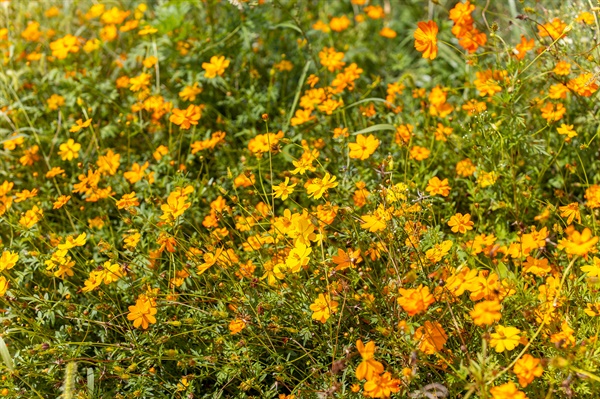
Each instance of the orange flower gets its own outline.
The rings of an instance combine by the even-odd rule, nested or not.
[[[429,195],[441,195],[445,197],[449,195],[451,188],[448,184],[448,179],[441,180],[436,176],[428,180],[428,185],[425,190],[431,194]]]
[[[72,126],[69,131],[74,133],[78,132],[82,129],[87,127],[91,125],[92,119],[88,119],[84,123],[82,119],[78,119],[76,122],[76,125]]]
[[[471,217],[469,213],[464,215],[460,213],[457,213],[451,217],[447,225],[452,228],[451,230],[455,233],[460,232],[458,233],[464,234],[468,231],[473,229],[473,223],[470,219]]]
[[[427,321],[420,327],[416,330],[413,338],[417,341],[419,341],[418,349],[427,354],[433,354],[441,350],[447,341],[448,337],[440,323]]]
[[[410,317],[416,314],[425,312],[430,305],[435,302],[434,296],[430,294],[428,287],[419,284],[419,287],[415,289],[399,289],[399,292],[402,296],[397,299],[398,304],[407,312]]]
[[[567,24],[562,21],[558,18],[554,18],[552,22],[541,25],[538,26],[538,32],[540,37],[550,37],[554,40],[558,40],[558,39],[563,37],[566,33]]]
[[[240,319],[234,319],[236,320],[232,320],[229,324],[229,328],[231,335],[234,335],[238,333],[243,330],[246,326],[246,322],[244,320]]]
[[[515,56],[518,60],[522,60],[525,56],[527,51],[529,51],[533,49],[535,45],[535,43],[534,39],[529,39],[529,40],[523,35],[521,35],[521,41],[515,48],[516,52]]]
[[[199,120],[202,115],[202,106],[198,106],[191,104],[193,105],[189,105],[187,109],[183,110],[175,108],[172,112],[173,112],[169,119],[173,123],[180,126],[184,130],[190,129],[191,125],[197,125]]]
[[[348,249],[347,252],[343,251],[342,249],[338,249],[338,255],[332,257],[332,261],[336,264],[335,270],[343,270],[349,267],[353,267],[362,261],[362,257],[360,255],[361,252],[360,249],[356,250]]]
[[[362,357],[362,361],[356,369],[356,378],[359,380],[365,379],[370,380],[375,376],[380,374],[385,370],[382,364],[374,359],[374,354],[376,349],[374,341],[371,341],[364,345],[361,339],[356,342],[357,349]]]
[[[517,376],[519,380],[519,384],[523,387],[525,387],[533,381],[535,377],[540,377],[543,373],[543,369],[540,364],[541,359],[535,358],[529,354],[525,354],[522,358],[518,360],[515,364],[513,371]]]
[[[340,17],[333,17],[330,21],[329,25],[332,31],[339,32],[346,30],[350,25],[350,21],[348,17],[344,15]]]
[[[314,311],[311,318],[324,323],[327,321],[331,314],[331,313],[335,313],[338,307],[338,302],[331,300],[330,296],[325,297],[323,294],[319,294],[318,298],[310,305],[310,310]]]
[[[329,47],[324,47],[322,51],[318,54],[321,64],[326,67],[331,73],[337,70],[341,70],[346,63],[342,61],[344,57],[344,52],[337,52],[334,47],[327,48]]]
[[[373,378],[367,381],[364,386],[364,391],[365,396],[373,398],[389,398],[391,395],[391,393],[395,393],[400,390],[399,386],[400,382],[398,379],[393,379],[391,374],[387,372],[382,375],[374,375]]]
[[[154,307],[149,299],[143,295],[137,299],[135,306],[129,306],[129,313],[127,316],[128,320],[133,321],[134,328],[139,328],[140,326],[144,330],[148,328],[150,324],[156,324],[156,319],[154,315],[157,313],[157,309]]]
[[[414,33],[415,43],[415,48],[422,53],[422,57],[432,60],[436,58],[438,49],[437,44],[437,39],[438,27],[435,21],[429,21],[425,22],[420,22],[417,24],[418,28]]]
[[[230,64],[230,60],[226,59],[225,60],[225,56],[212,56],[209,63],[203,63],[202,67],[205,71],[205,78],[215,78],[218,74],[218,76],[222,76],[227,68]]]
[[[116,206],[117,204],[118,209],[127,209],[132,207],[139,206],[139,201],[136,195],[135,191],[132,192],[128,194],[124,194],[120,200],[116,201]]]
[[[491,394],[493,399],[528,399],[524,392],[518,390],[514,382],[510,381],[502,385],[496,386],[490,389]]]
[[[591,230],[586,227],[580,234],[573,226],[569,226],[565,231],[567,233],[567,237],[560,240],[557,247],[558,250],[564,249],[567,254],[586,256],[589,252],[596,253],[596,244],[599,240],[598,236],[593,236]]]
[[[385,27],[380,30],[379,35],[386,38],[392,39],[396,37],[397,36],[397,32],[392,29],[388,27]]]
[[[475,305],[474,309],[470,313],[471,319],[472,317],[474,323],[479,326],[486,325],[490,325],[497,321],[501,320],[501,306],[499,302],[494,300],[495,301],[484,301],[479,303]]]

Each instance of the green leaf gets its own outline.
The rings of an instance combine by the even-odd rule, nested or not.
[[[377,124],[372,126],[371,126],[353,133],[352,134],[352,135],[356,135],[369,133],[377,131],[389,130],[394,131],[397,129],[392,125],[390,124]]]
[[[273,29],[281,28],[285,28],[294,30],[300,33],[301,34],[303,33],[301,29],[295,24],[291,21],[285,21],[287,22],[283,22],[274,26]]]

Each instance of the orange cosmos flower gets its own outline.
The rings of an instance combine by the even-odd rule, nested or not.
[[[492,300],[494,301],[484,301],[479,303],[475,305],[473,310],[469,313],[475,324],[479,326],[486,325],[490,325],[497,321],[501,320],[501,306],[498,301]]]
[[[445,197],[449,195],[451,188],[448,184],[448,179],[440,180],[436,175],[428,181],[428,185],[425,190],[431,194],[429,195],[441,195]]]
[[[596,249],[595,247],[600,238],[593,235],[592,231],[588,228],[584,228],[582,232],[577,231],[571,224],[565,231],[567,237],[560,240],[557,247],[558,250],[564,249],[567,254],[576,255],[580,255],[586,257],[588,253],[595,253]]]
[[[325,297],[323,294],[319,294],[318,298],[310,305],[310,310],[313,310],[312,319],[325,323],[328,319],[332,313],[335,313],[338,307],[338,302],[331,300],[330,296]]]
[[[202,115],[202,106],[198,106],[191,104],[187,109],[183,110],[175,108],[172,114],[169,119],[173,123],[180,126],[181,129],[188,130],[191,125],[197,125],[199,120]]]
[[[157,309],[153,307],[151,301],[143,295],[137,299],[135,306],[129,306],[129,313],[127,316],[128,320],[133,321],[134,328],[138,328],[141,326],[142,329],[147,329],[150,324],[156,323],[156,319],[154,315],[157,313]]]
[[[445,344],[448,338],[448,336],[439,322],[434,322],[426,321],[423,326],[419,327],[415,332],[413,338],[419,342],[418,349],[427,354],[433,354],[441,350]]]
[[[397,299],[398,304],[407,312],[409,316],[412,316],[419,313],[425,312],[430,305],[435,302],[434,296],[430,294],[428,287],[421,285],[415,289],[399,289],[399,292],[402,296]]]
[[[422,57],[432,60],[436,58],[438,49],[437,44],[438,25],[433,21],[429,21],[427,22],[420,22],[417,24],[418,28],[414,33],[415,43],[415,48],[422,53]]]
[[[356,377],[360,380],[364,379],[371,380],[373,377],[382,373],[384,369],[383,365],[379,362],[374,359],[374,354],[376,349],[375,342],[371,341],[364,345],[361,339],[356,342],[357,349],[360,354],[362,358],[362,361],[356,369]]]
[[[525,387],[533,381],[535,377],[540,377],[543,373],[543,369],[541,365],[540,366],[541,359],[538,359],[526,353],[522,358],[517,361],[513,369],[513,371],[517,376],[519,380],[519,384],[523,387]]]
[[[452,228],[452,232],[464,234],[469,230],[473,230],[473,223],[470,219],[472,215],[468,214],[468,213],[464,215],[460,213],[457,213],[451,217],[447,225]]]

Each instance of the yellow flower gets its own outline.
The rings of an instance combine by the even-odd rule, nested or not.
[[[146,25],[139,30],[138,33],[139,36],[143,36],[151,34],[158,32],[158,29],[154,28],[151,26],[150,25]]]
[[[47,104],[49,109],[53,110],[57,110],[57,109],[65,104],[65,100],[62,96],[55,94],[54,94],[47,99]]]
[[[52,51],[52,55],[58,59],[66,59],[69,53],[77,53],[79,50],[78,44],[79,38],[69,34],[64,37],[50,43],[50,47]]]
[[[593,257],[593,263],[594,264],[581,267],[582,271],[586,272],[589,277],[600,277],[600,258],[596,257]]]
[[[154,315],[157,313],[157,309],[153,307],[151,301],[143,295],[136,300],[136,304],[133,306],[129,306],[129,312],[127,316],[128,320],[133,321],[134,328],[139,328],[140,326],[144,330],[148,328],[150,324],[156,324],[156,319]]]
[[[356,143],[350,143],[348,144],[350,151],[349,156],[350,158],[364,160],[370,157],[380,145],[380,141],[374,136],[370,135],[366,137],[359,133],[356,138]]]
[[[225,60],[225,56],[212,56],[209,63],[203,63],[202,67],[205,71],[205,78],[215,78],[218,74],[218,76],[222,76],[224,74],[225,70],[230,64],[230,60],[226,59]]]
[[[500,312],[502,307],[498,301],[492,300],[494,301],[484,301],[476,304],[474,308],[470,313],[471,319],[472,317],[474,323],[479,326],[486,325],[490,325],[500,320],[501,318],[501,314]]]
[[[69,131],[74,133],[78,132],[84,128],[85,128],[91,125],[92,119],[88,119],[84,123],[82,119],[78,119],[76,122],[76,125],[72,126]]]
[[[308,109],[299,109],[295,112],[295,116],[291,118],[291,126],[297,126],[308,122],[316,119],[316,117],[312,115],[311,116],[312,110]]]
[[[538,33],[540,37],[550,37],[554,40],[557,40],[565,35],[566,27],[567,29],[567,24],[562,21],[558,18],[554,18],[552,21],[542,25],[538,25]]]
[[[567,61],[559,61],[553,70],[554,73],[558,75],[562,75],[564,76],[570,74],[571,64],[566,62]]]
[[[435,21],[428,21],[426,22],[418,22],[418,27],[414,33],[415,43],[415,48],[422,53],[422,57],[432,60],[436,58],[438,49],[437,44],[437,39],[438,27]]]
[[[452,241],[448,240],[444,240],[441,244],[435,244],[435,246],[426,251],[425,256],[431,263],[435,263],[440,262],[443,257],[447,254],[452,246]]]
[[[560,216],[562,217],[566,217],[567,219],[566,224],[570,226],[574,219],[577,219],[578,223],[581,223],[581,217],[579,209],[579,204],[575,202],[564,206],[558,207],[561,212]]]
[[[72,236],[68,236],[65,241],[64,243],[58,245],[57,248],[60,250],[67,250],[76,247],[85,245],[87,241],[87,235],[84,231],[84,233],[82,233],[76,237]]]
[[[520,335],[521,331],[514,327],[506,327],[499,325],[494,328],[496,332],[491,334],[490,346],[494,348],[496,352],[500,353],[506,350],[511,351],[519,344],[521,339]]]
[[[111,283],[116,281],[125,275],[119,264],[114,264],[107,260],[102,266],[103,270],[101,271],[102,275],[101,278],[104,284],[107,285]]]
[[[547,120],[548,124],[559,120],[563,117],[566,112],[566,109],[562,103],[555,104],[548,102],[541,108],[542,117]]]
[[[478,176],[477,179],[478,184],[483,188],[493,185],[497,180],[498,179],[498,175],[495,171],[489,172],[481,171]]]
[[[350,22],[349,18],[345,15],[344,15],[340,17],[333,17],[330,21],[329,25],[332,31],[339,32],[345,30],[350,26]]]
[[[584,309],[585,314],[591,317],[593,317],[600,316],[600,303],[588,303],[586,309]]]
[[[136,92],[140,90],[145,89],[150,83],[150,81],[151,75],[145,73],[141,73],[141,74],[137,76],[132,78],[129,80],[130,88],[131,91]]]
[[[187,186],[184,188],[180,188],[170,193],[167,199],[167,203],[161,206],[161,210],[163,211],[163,215],[159,218],[168,223],[172,223],[178,218],[189,208],[191,204],[188,200],[188,195],[194,192],[193,186]]]
[[[145,68],[151,68],[158,63],[158,58],[154,56],[150,56],[150,57],[145,58],[142,62]]]
[[[141,238],[141,234],[138,232],[133,232],[135,233],[125,236],[124,237],[124,247],[132,251],[135,249]]]
[[[463,177],[467,177],[473,175],[476,170],[475,166],[471,160],[469,159],[465,159],[460,161],[456,164],[456,171],[459,176]]]
[[[573,334],[575,331],[570,327],[565,320],[561,325],[561,330],[556,333],[551,335],[550,340],[553,343],[558,347],[575,346],[576,340]]]
[[[96,163],[98,167],[98,171],[103,174],[107,174],[111,176],[115,175],[120,165],[120,154],[115,153],[109,149],[106,154],[99,157]]]
[[[307,266],[310,260],[309,254],[313,251],[310,247],[300,242],[296,242],[295,246],[289,253],[286,259],[285,263],[287,268],[293,273],[298,273],[303,268]]]
[[[331,300],[330,296],[325,297],[323,294],[320,294],[310,306],[310,308],[313,312],[312,319],[325,323],[329,318],[331,314],[336,312],[338,307],[338,302]]]
[[[32,209],[26,211],[24,215],[20,218],[19,223],[22,226],[29,229],[33,227],[42,218],[43,214],[43,210],[38,207],[34,205]]]
[[[577,136],[577,132],[573,129],[573,125],[568,125],[563,123],[558,129],[557,127],[557,132],[562,135],[566,135],[565,141],[569,142],[572,138]]]
[[[523,273],[531,273],[537,276],[541,277],[545,275],[550,272],[551,272],[552,268],[548,263],[548,259],[543,258],[539,259],[528,256],[526,260],[523,265]]]
[[[326,192],[329,188],[333,188],[337,186],[339,182],[335,182],[337,176],[331,176],[327,171],[325,175],[322,179],[316,178],[309,181],[305,186],[309,198],[313,198],[318,199],[322,197]]]
[[[284,182],[283,182],[278,185],[273,187],[273,194],[276,198],[280,198],[284,201],[287,199],[290,194],[294,192],[293,188],[297,185],[296,184],[288,185],[290,180],[289,177],[286,177]]]
[[[133,184],[139,181],[144,177],[144,173],[147,168],[148,168],[149,164],[150,163],[146,162],[142,165],[141,165],[136,162],[132,165],[131,170],[124,173],[123,174],[124,178],[128,180],[131,184]]]
[[[0,297],[4,296],[9,287],[9,283],[5,276],[0,276]]]
[[[19,258],[19,254],[15,252],[7,251],[3,251],[1,256],[0,257],[0,272],[6,270],[13,268],[16,264]]]
[[[74,139],[68,139],[67,142],[60,145],[58,154],[63,161],[69,161],[79,157],[78,151],[80,150],[81,146],[79,143],[75,143]]]
[[[388,27],[385,27],[380,30],[379,35],[386,38],[391,39],[392,39],[396,38],[397,34],[397,32],[392,29]]]

